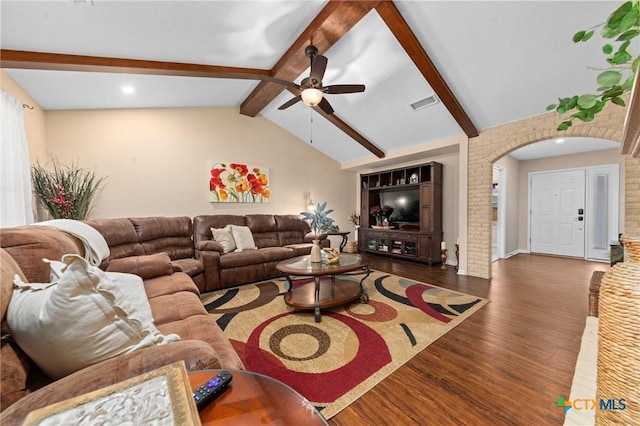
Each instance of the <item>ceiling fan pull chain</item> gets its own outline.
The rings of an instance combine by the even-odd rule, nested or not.
[[[313,141],[313,109],[309,108],[310,114],[310,142],[312,145]]]

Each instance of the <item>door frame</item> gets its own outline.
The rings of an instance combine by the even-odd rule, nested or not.
[[[497,213],[498,217],[497,224],[497,230],[496,243],[497,241],[496,259],[492,257],[492,261],[505,258],[505,247],[506,219],[505,215],[506,195],[506,168],[500,165],[494,164],[492,169],[498,171],[498,200]]]
[[[585,208],[588,207],[592,196],[588,180],[590,172],[605,167],[610,167],[610,170],[617,172],[615,179],[611,180],[612,189],[616,192],[615,197],[611,197],[609,203],[609,207],[615,210],[614,214],[609,213],[609,217],[614,217],[619,226],[620,202],[620,192],[619,188],[620,168],[618,163],[607,164],[569,168],[529,172],[527,187],[528,192],[527,197],[527,252],[531,254],[531,226],[532,204],[532,193],[531,189],[532,181],[532,175],[539,174],[562,172],[580,170],[585,170]],[[584,260],[605,261],[600,259],[593,259],[589,258],[589,252],[587,245],[590,238],[589,232],[590,212],[585,219],[584,254]],[[607,229],[611,230],[611,224],[609,221]]]

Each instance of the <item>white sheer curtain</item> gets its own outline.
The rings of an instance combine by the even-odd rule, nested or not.
[[[10,227],[34,223],[31,190],[30,165],[25,130],[22,104],[6,91],[2,90],[2,103],[0,109],[0,129],[1,133],[0,146],[0,227]]]

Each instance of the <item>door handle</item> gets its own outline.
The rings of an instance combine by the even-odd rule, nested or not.
[[[583,216],[579,216],[578,219],[578,221],[583,221],[584,220]]]

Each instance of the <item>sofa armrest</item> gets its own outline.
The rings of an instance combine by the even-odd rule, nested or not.
[[[202,240],[204,241],[199,241],[195,243],[195,249],[198,251],[216,251],[220,253],[220,254],[224,254],[224,250],[223,246],[219,243],[213,240]]]
[[[220,368],[218,353],[208,344],[198,340],[187,340],[146,348],[110,359],[86,368],[59,380],[26,396],[5,409],[0,416],[0,423],[10,425],[22,424],[28,413],[36,409],[99,389],[181,360],[185,361],[186,369],[190,371],[215,368]]]
[[[165,275],[170,275],[174,272],[172,263],[170,257],[165,253],[157,253],[157,254],[134,256],[117,259],[112,260],[107,266],[106,271],[111,272],[118,272],[134,274],[139,276],[143,279],[147,279]]]
[[[220,258],[223,253],[217,250],[211,250],[209,251],[206,250],[198,252],[199,256],[202,260],[203,264],[204,284],[204,292],[215,290],[221,287],[220,268]]]

